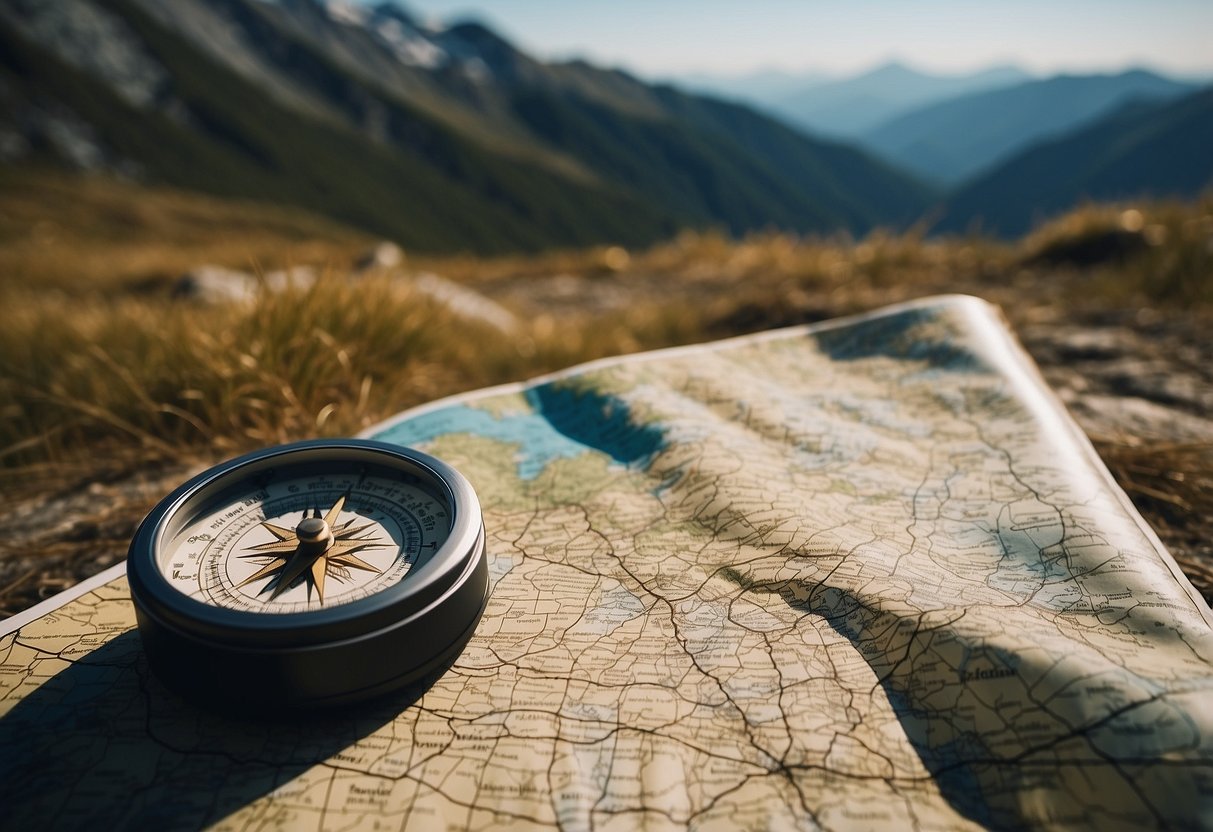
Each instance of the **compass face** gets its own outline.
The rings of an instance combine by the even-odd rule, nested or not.
[[[272,709],[319,707],[371,698],[415,682],[452,660],[471,636],[488,600],[485,531],[478,501],[469,483],[455,469],[424,453],[379,442],[352,439],[312,441],[266,449],[223,463],[182,485],[153,509],[133,537],[127,562],[128,578],[141,636],[152,670],[172,689],[207,706]]]
[[[172,586],[189,597],[224,608],[269,613],[288,613],[327,608],[371,596],[403,580],[414,567],[438,550],[452,531],[449,502],[418,484],[415,476],[363,464],[347,472],[309,471],[307,465],[264,474],[210,500],[199,499],[173,537],[162,545],[158,565]],[[307,548],[308,529],[314,527],[322,543]]]

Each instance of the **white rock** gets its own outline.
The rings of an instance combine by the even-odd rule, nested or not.
[[[177,279],[172,296],[204,304],[252,303],[260,291],[279,292],[288,289],[304,290],[313,285],[317,278],[315,269],[305,266],[268,272],[261,276],[216,265],[202,265],[190,270]]]
[[[425,272],[415,275],[411,284],[420,292],[442,303],[462,317],[486,323],[505,333],[510,333],[517,329],[518,322],[515,316],[508,310],[494,301],[475,291],[436,274]]]
[[[405,259],[403,250],[393,242],[383,241],[373,247],[356,262],[355,267],[356,271],[363,272],[392,269],[400,267]]]

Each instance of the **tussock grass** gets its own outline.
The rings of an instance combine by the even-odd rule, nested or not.
[[[1213,543],[1208,534],[1208,520],[1213,517],[1213,443],[1127,442],[1096,438],[1093,443],[1115,477],[1163,540],[1172,550],[1184,572],[1206,599],[1213,599]]]
[[[5,456],[18,463],[40,457],[61,458],[75,449],[127,443],[153,455],[170,458],[185,448],[202,445],[220,451],[255,442],[272,443],[300,430],[319,431],[356,425],[367,412],[376,379],[406,377],[421,397],[433,391],[431,375],[416,365],[459,358],[434,355],[435,336],[426,316],[443,326],[442,310],[379,284],[359,287],[372,306],[351,302],[351,287],[324,280],[307,292],[267,293],[247,308],[195,306],[135,298],[95,298],[72,309],[61,297],[24,298],[0,335],[0,359],[8,404],[2,432]]]
[[[351,433],[404,407],[458,391],[520,378],[598,357],[812,320],[935,292],[966,291],[1001,303],[1014,320],[1059,307],[1156,305],[1213,310],[1213,199],[1198,205],[1088,206],[1042,228],[1016,245],[976,238],[940,240],[876,233],[862,240],[759,234],[737,242],[714,233],[687,233],[643,252],[606,247],[525,257],[425,259],[416,265],[489,292],[509,281],[524,287],[544,275],[574,275],[591,286],[615,282],[651,302],[551,313],[542,292],[530,291],[518,332],[507,334],[466,319],[418,292],[400,274],[350,280],[347,268],[365,238],[286,211],[90,180],[75,184],[78,199],[65,199],[70,182],[53,178],[36,186],[20,182],[0,203],[0,324],[0,465],[20,467],[135,450],[145,458],[170,460],[191,453],[216,454],[301,436]],[[169,301],[167,293],[133,289],[199,262],[199,253],[220,255],[205,262],[278,266],[304,261],[328,266],[328,276],[308,291],[264,292],[253,304],[212,307]],[[1110,236],[1129,241],[1128,253],[1077,266],[1065,252]],[[61,244],[39,249],[38,229],[50,221]],[[52,222],[48,205],[66,206]]]
[[[688,336],[656,309],[611,316],[567,333],[543,319],[511,335],[459,317],[446,306],[417,292],[409,283],[385,277],[350,280],[330,275],[306,291],[264,292],[250,305],[201,306],[143,297],[93,298],[78,304],[61,294],[9,294],[0,335],[0,464],[19,467],[48,462],[71,463],[76,456],[132,451],[148,462],[170,462],[192,454],[223,454],[300,437],[350,434],[402,408],[462,390],[498,383],[597,357],[672,343]]]
[[[1148,305],[1170,308],[1210,310],[1213,306],[1213,195],[1194,205],[1177,202],[1163,202],[1110,205],[1088,204],[1036,230],[1021,243],[1022,262],[1048,267],[1049,261],[1068,283],[1067,301],[1074,303],[1095,301],[1103,305],[1126,307]],[[1088,252],[1092,260],[1083,263],[1083,251]]]

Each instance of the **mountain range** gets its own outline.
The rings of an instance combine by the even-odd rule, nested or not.
[[[293,204],[422,248],[498,251],[607,242],[642,243],[660,239],[683,227],[721,227],[733,233],[770,227],[801,231],[852,230],[908,223],[934,198],[929,188],[857,148],[811,138],[744,106],[688,94],[580,62],[544,63],[531,58],[481,24],[469,23],[431,30],[391,3],[368,7],[311,0],[64,0],[60,3],[7,0],[0,10],[0,156],[13,164],[64,164],[220,194]]]
[[[744,103],[745,84],[730,101],[575,61],[539,62],[479,22],[431,27],[392,2],[371,6],[328,0],[3,0],[0,4],[0,166],[25,170],[65,167],[226,196],[297,206],[420,249],[491,252],[614,243],[644,245],[686,228],[719,228],[735,235],[765,229],[862,234],[875,227],[901,228],[930,216],[937,231],[967,230],[976,219],[988,231],[1009,235],[1084,198],[1126,198],[1141,194],[1193,196],[1210,184],[1210,98],[1189,85],[1146,72],[1024,81],[1023,70],[1004,66],[968,76],[934,76],[897,65],[815,86],[820,114],[832,107],[844,131],[884,118],[849,141],[826,139],[777,115],[771,102]],[[765,77],[772,98],[787,95],[789,78]]]
[[[849,138],[859,138],[893,119],[931,104],[964,95],[1001,88],[1029,80],[1031,76],[1020,68],[1010,65],[994,66],[973,73],[941,74],[922,72],[898,62],[891,62],[854,76],[811,84],[794,93],[786,93],[774,99],[756,99],[776,113],[814,133]]]
[[[1080,76],[1062,75],[954,97],[896,117],[863,134],[860,143],[889,160],[927,180],[947,186],[956,185],[1038,141],[1058,136],[1136,99],[1159,101],[1193,91],[1195,85],[1172,80],[1141,69],[1116,74]]]
[[[1014,65],[992,66],[972,73],[947,75],[925,72],[894,61],[853,76],[829,79],[813,73],[774,73],[680,77],[677,82],[720,94],[779,116],[813,134],[840,136],[945,191],[987,172],[1037,142],[1055,138],[1109,114],[1135,100],[1165,100],[1199,89],[1198,81],[1172,79],[1140,68],[1113,74],[1061,75],[1036,79]]]
[[[933,229],[939,232],[961,232],[975,228],[1002,236],[1017,236],[1030,230],[1036,223],[1071,208],[1078,199],[1117,200],[1146,197],[1194,198],[1213,183],[1213,86],[1177,99],[1135,101],[1073,132],[1029,148],[951,194]]]

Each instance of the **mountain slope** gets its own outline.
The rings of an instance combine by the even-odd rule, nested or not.
[[[794,123],[823,134],[844,137],[857,137],[890,119],[927,104],[969,93],[1008,86],[1025,81],[1029,76],[1015,66],[993,67],[973,74],[939,75],[924,73],[895,62],[881,66],[857,76],[813,85],[798,92],[764,103]]]
[[[753,111],[644,84],[629,76],[576,62],[550,65],[534,60],[482,25],[468,24],[441,30],[426,30],[394,6],[355,7],[301,0],[111,0],[64,0],[60,5],[14,0],[0,14],[5,70],[0,132],[18,137],[9,156],[109,170],[188,188],[293,204],[422,248],[494,251],[604,242],[643,243],[669,235],[679,227],[723,226],[736,233],[773,226],[798,231],[865,230],[913,220],[931,198],[928,189],[863,153],[808,139]],[[56,141],[65,131],[44,116],[53,111],[74,140]]]
[[[866,146],[893,162],[928,180],[952,186],[1039,140],[1066,132],[1137,97],[1164,98],[1190,92],[1194,87],[1139,70],[1113,75],[1061,76],[968,95],[931,105],[891,120],[861,137]]]
[[[303,207],[422,248],[452,248],[465,245],[484,251],[540,247],[554,242],[575,245],[612,238],[640,242],[671,232],[675,224],[638,200],[608,189],[564,181],[544,170],[526,167],[486,154],[451,131],[396,104],[382,114],[387,130],[396,122],[413,132],[407,147],[378,144],[339,125],[308,118],[283,107],[239,76],[215,65],[135,9],[127,7],[125,21],[168,74],[177,118],[158,110],[137,108],[91,77],[67,65],[0,25],[0,65],[4,72],[5,89],[19,94],[4,110],[18,117],[51,108],[73,123],[101,160],[110,157],[114,168],[145,179],[222,195],[249,197]],[[35,146],[44,162],[55,155],[52,137],[65,131],[51,123]]]
[[[1057,140],[1039,144],[964,187],[951,198],[933,231],[960,232],[975,224],[984,231],[1007,236],[1021,235],[1041,220],[1065,210],[1084,199],[1111,200],[1149,196],[1192,198],[1213,185],[1213,88],[1207,88],[1182,98],[1162,103],[1136,102],[1097,122]]]
[[[871,227],[887,223],[903,224],[916,220],[922,213],[924,200],[930,200],[934,192],[930,188],[850,145],[820,140],[813,141],[815,152],[811,157],[803,152],[805,137],[800,133],[740,105],[699,96],[686,95],[670,87],[656,87],[655,92],[664,109],[707,133],[719,136],[739,146],[763,165],[772,176],[801,192],[815,195],[823,205],[831,206],[848,227]]]
[[[547,64],[536,62],[480,23],[463,23],[444,30],[435,40],[447,52],[477,55],[493,80],[493,95],[485,96],[483,84],[476,104],[517,125],[563,159],[569,159],[697,223],[707,220],[737,232],[769,225],[806,231],[840,227],[857,230],[915,220],[931,197],[931,190],[868,155],[835,143],[810,139],[746,107],[680,92],[672,87],[648,85],[621,71],[599,69],[581,61]],[[447,97],[468,93],[456,85]]]

